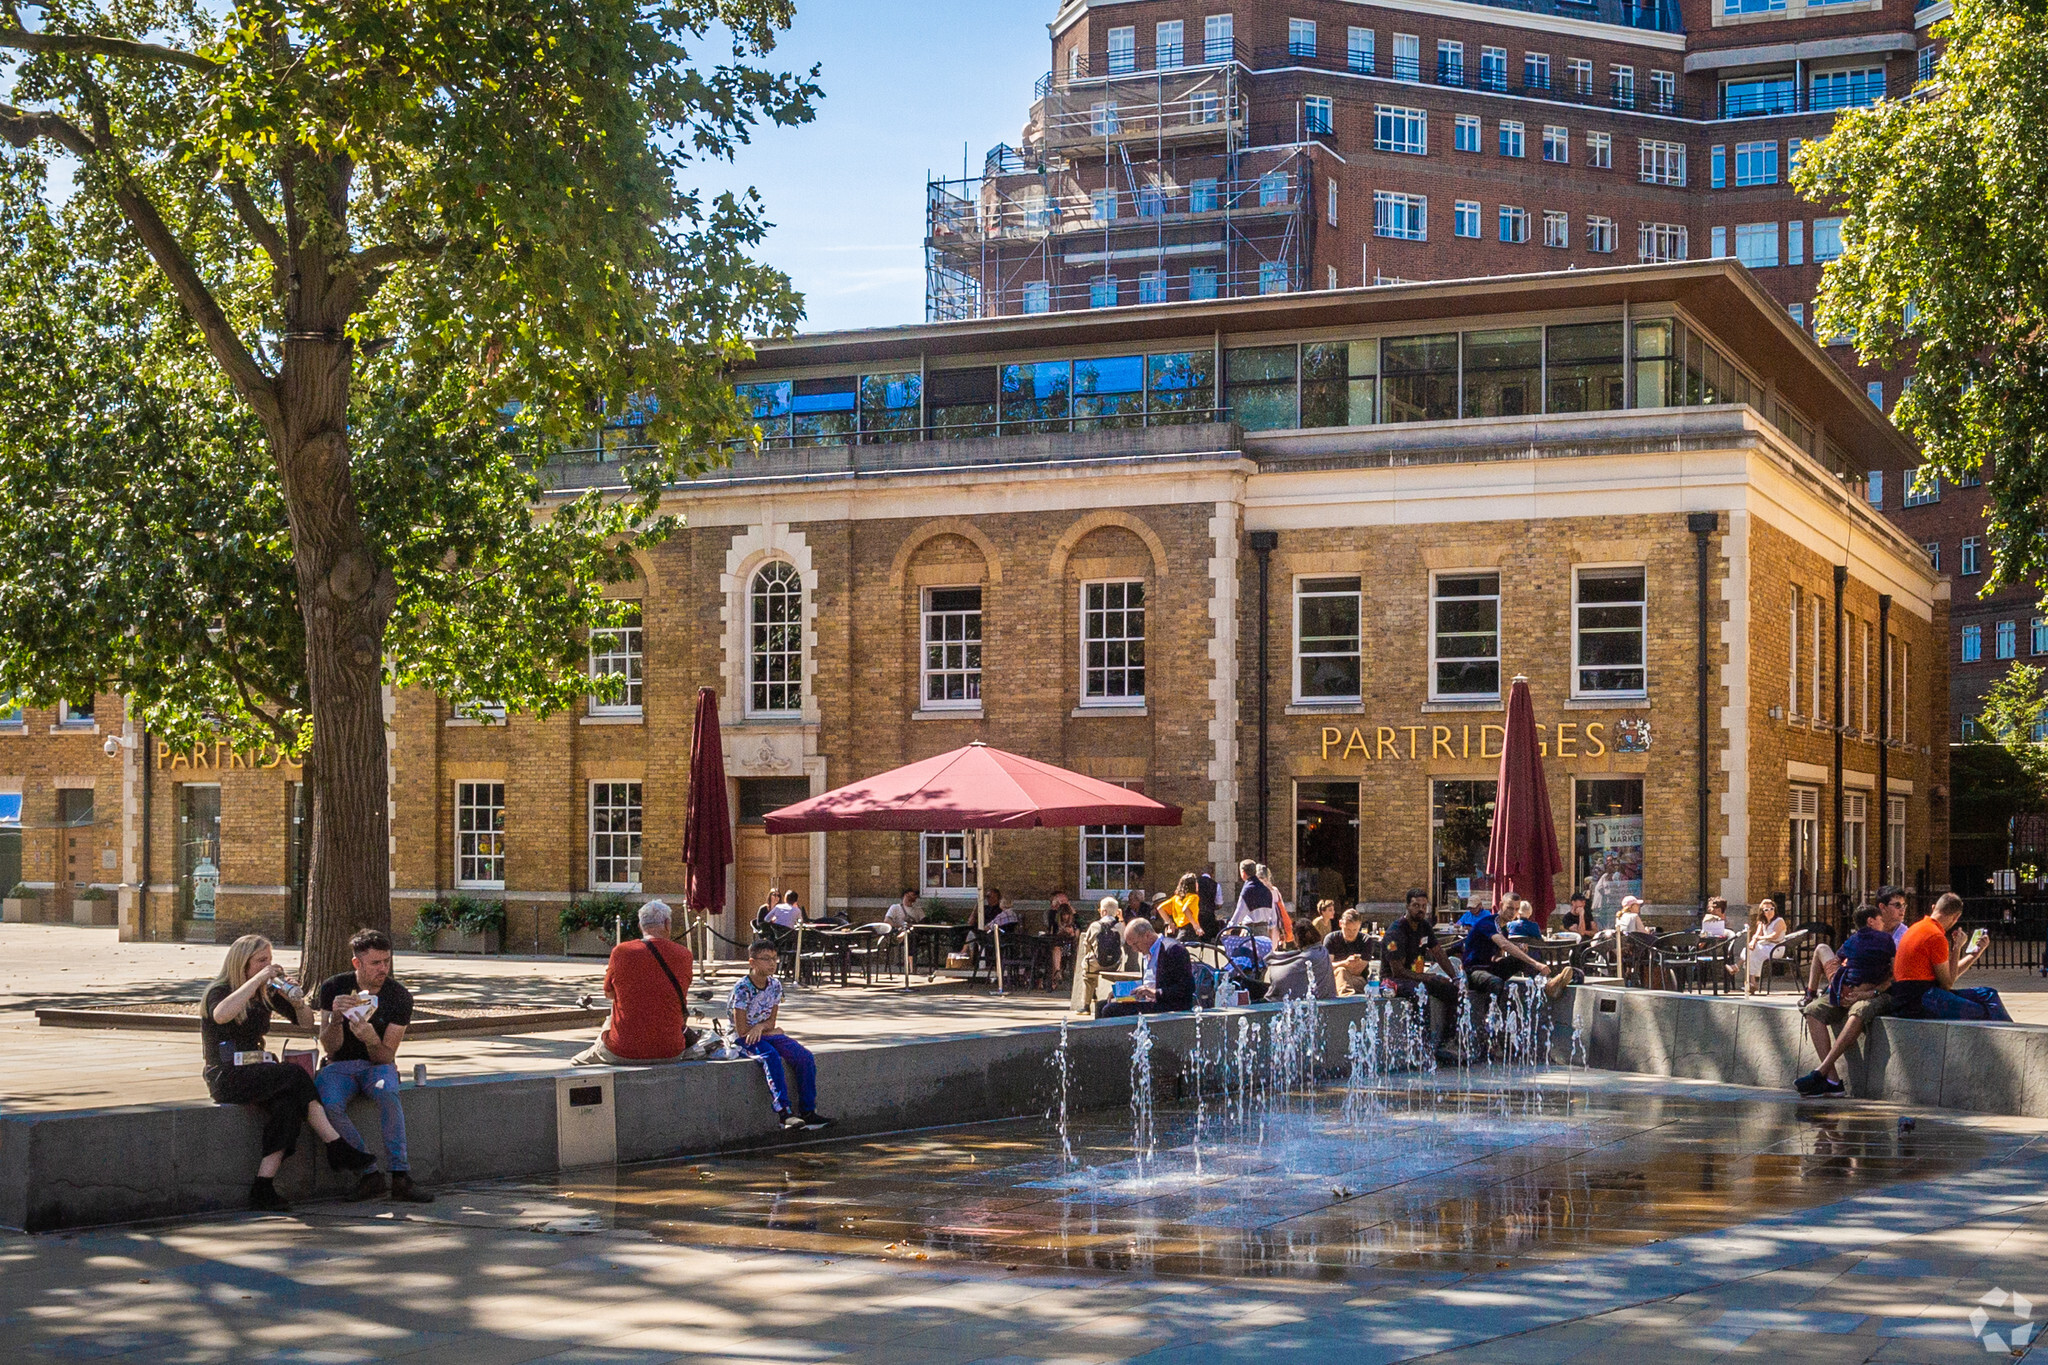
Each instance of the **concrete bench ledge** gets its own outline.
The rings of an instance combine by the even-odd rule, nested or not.
[[[1797,995],[1759,999],[1741,996],[1700,996],[1586,985],[1575,990],[1570,1008],[1559,1012],[1580,1033],[1587,1065],[1602,1069],[1714,1081],[1785,1090],[1817,1063]],[[2048,1027],[1880,1018],[1842,1058],[1841,1075],[1851,1096],[1983,1113],[2048,1118]],[[1561,1022],[1558,1044],[1569,1056],[1570,1040]]]

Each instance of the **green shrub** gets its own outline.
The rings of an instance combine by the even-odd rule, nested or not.
[[[447,901],[436,899],[423,904],[411,929],[411,937],[415,948],[423,951],[431,949],[438,934],[441,930],[453,927],[453,921]]]
[[[637,931],[637,904],[621,895],[612,893],[586,897],[575,897],[560,913],[558,921],[559,932],[564,939],[577,932],[595,931],[615,940],[622,939],[629,928]]]
[[[411,936],[415,947],[421,950],[431,950],[438,934],[444,929],[470,936],[484,935],[496,930],[502,940],[507,928],[506,910],[503,901],[481,899],[464,894],[437,898],[423,905],[414,923]]]
[[[24,882],[17,882],[7,894],[9,899],[28,900],[39,898],[39,893]]]
[[[105,889],[97,887],[88,887],[76,894],[74,899],[95,902],[109,899],[108,893]]]

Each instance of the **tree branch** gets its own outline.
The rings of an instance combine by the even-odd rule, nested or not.
[[[337,274],[350,274],[362,279],[379,270],[386,269],[411,260],[424,259],[440,254],[450,245],[448,238],[436,237],[425,241],[409,244],[385,243],[354,253],[345,259],[338,268]]]
[[[237,217],[270,258],[276,271],[281,275],[289,270],[289,250],[281,232],[263,213],[240,178],[223,176],[219,182]]]
[[[72,121],[54,113],[32,112],[0,101],[0,135],[17,148],[25,148],[38,138],[49,138],[81,159],[89,158],[100,150],[93,138]]]
[[[170,63],[203,73],[210,73],[220,70],[220,64],[197,54],[170,47],[96,35],[40,33],[16,27],[0,28],[0,47],[33,53],[75,53]]]

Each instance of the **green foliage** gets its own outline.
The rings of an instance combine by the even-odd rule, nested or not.
[[[24,882],[18,882],[7,892],[7,899],[26,900],[39,898],[39,892]]]
[[[637,933],[637,903],[615,893],[587,897],[575,897],[560,913],[558,923],[560,935],[565,938],[580,931],[595,931],[617,940],[629,932]]]
[[[787,331],[801,311],[785,276],[749,258],[765,227],[753,195],[706,197],[689,188],[696,159],[727,156],[764,120],[792,125],[810,118],[816,82],[757,65],[792,12],[787,0],[631,4],[309,3],[115,0],[36,8],[33,32],[0,7],[0,49],[18,61],[1,104],[0,203],[0,504],[0,688],[42,705],[93,690],[131,693],[147,726],[175,744],[220,738],[304,750],[311,741],[305,634],[291,484],[293,354],[304,301],[322,285],[346,367],[349,496],[391,595],[384,679],[543,714],[622,683],[585,678],[583,633],[618,619],[601,590],[633,573],[632,554],[668,533],[657,490],[750,430],[722,377],[751,334]],[[630,418],[651,452],[623,470],[624,490],[539,502],[538,458],[574,432]],[[50,153],[77,161],[72,194],[56,203],[47,186]],[[704,61],[714,27],[737,34],[729,60]]]
[[[2016,662],[1983,696],[1977,719],[1983,742],[2005,751],[2018,777],[2017,785],[2025,810],[2048,809],[2048,744],[2034,738],[2048,718],[2048,690],[2044,690],[2048,669]]]
[[[410,932],[414,946],[421,951],[431,951],[438,933],[447,930],[470,936],[480,936],[497,931],[502,942],[508,924],[504,902],[460,895],[432,899],[422,906]]]
[[[1814,328],[1820,337],[1850,335],[1866,363],[1911,363],[1916,373],[1894,409],[1893,420],[1922,444],[1929,468],[1954,482],[1982,473],[1989,495],[1987,535],[1994,559],[1986,590],[2048,577],[2048,447],[2048,221],[2040,214],[2048,168],[2048,10],[2005,0],[1955,0],[1952,14],[1932,31],[1946,45],[1935,77],[1915,98],[1842,113],[1828,139],[1805,143],[1792,183],[1805,197],[1842,206],[1844,254],[1825,268]]]

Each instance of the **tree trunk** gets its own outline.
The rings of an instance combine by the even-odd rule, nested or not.
[[[278,387],[283,448],[279,461],[294,542],[298,594],[305,627],[307,677],[313,728],[307,775],[313,799],[307,918],[301,970],[308,985],[347,967],[350,935],[362,928],[390,929],[390,864],[387,748],[382,681],[382,645],[396,590],[391,574],[372,555],[352,489],[346,422],[353,353],[342,331],[347,308],[306,288],[286,339]]]

